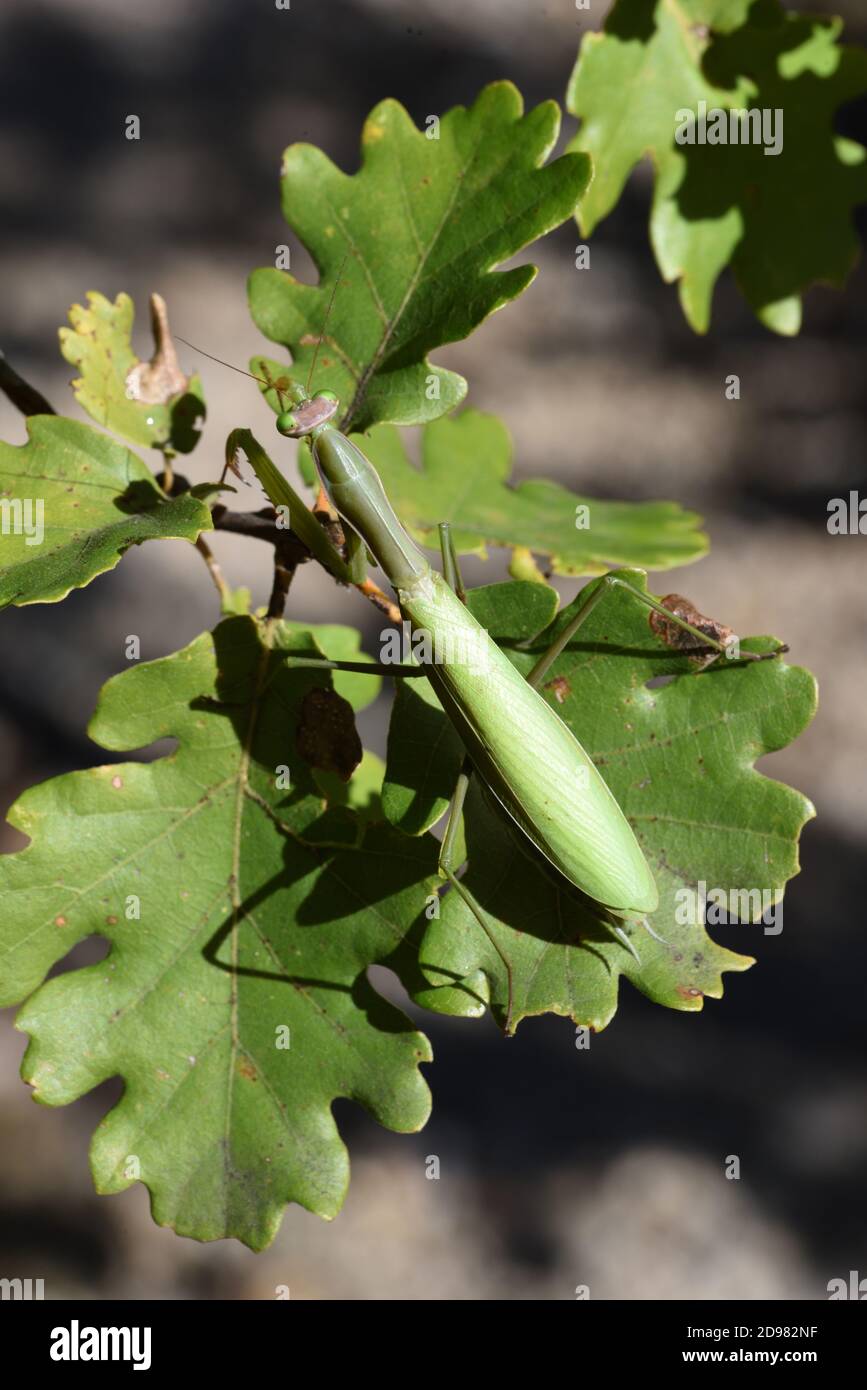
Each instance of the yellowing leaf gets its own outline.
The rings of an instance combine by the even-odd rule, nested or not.
[[[62,355],[81,371],[81,377],[73,382],[76,398],[93,419],[135,444],[189,453],[200,438],[194,424],[206,414],[199,377],[188,380],[179,367],[169,328],[165,304],[158,294],[151,297],[152,329],[156,347],[150,363],[138,360],[130,341],[135,307],[129,296],[121,292],[113,303],[98,292],[87,293],[88,306],[73,305],[69,313],[71,327],[59,329]]]

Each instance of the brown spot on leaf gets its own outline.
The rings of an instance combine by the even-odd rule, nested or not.
[[[250,1060],[243,1056],[238,1059],[237,1067],[238,1073],[246,1079],[254,1082],[258,1080],[258,1073],[256,1068]]]
[[[105,920],[107,925],[112,926],[116,925],[118,921],[117,917],[113,915],[108,915]]]
[[[111,781],[111,785],[114,789],[118,789],[122,788],[123,784],[123,780],[119,775],[115,775]]]
[[[362,758],[362,745],[355,725],[353,707],[332,689],[314,686],[304,697],[296,735],[296,747],[299,754],[311,767],[336,773],[343,781],[348,781]]]
[[[544,689],[551,691],[558,703],[564,703],[566,699],[571,692],[571,688],[567,679],[562,676],[558,676],[545,684]]]
[[[703,997],[702,991],[694,987],[690,987],[683,985],[678,985],[676,988],[679,995],[686,999],[699,998]]]
[[[62,915],[58,915],[54,920],[54,925],[58,927],[65,927],[68,923],[68,919]]]

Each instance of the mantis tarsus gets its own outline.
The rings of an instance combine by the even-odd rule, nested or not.
[[[275,426],[282,436],[307,440],[327,497],[347,527],[357,555],[370,551],[397,595],[401,612],[415,631],[432,635],[434,649],[449,655],[422,668],[464,744],[467,755],[454,792],[439,856],[439,872],[466,904],[504,964],[508,984],[507,1033],[512,1015],[512,970],[480,908],[459,877],[455,846],[470,775],[474,771],[518,832],[552,870],[597,907],[610,932],[640,964],[640,958],[623,924],[638,923],[660,942],[647,919],[659,906],[656,882],[627,818],[590,757],[539,689],[548,670],[605,594],[623,587],[652,612],[652,630],[670,646],[680,646],[679,632],[687,652],[731,656],[730,632],[691,611],[693,623],[612,572],[600,578],[556,641],[524,678],[466,608],[458,563],[447,523],[439,526],[444,574],[437,573],[406,532],[390,504],[376,470],[359,447],[336,427],[337,395],[268,379],[262,384],[276,390],[282,407]],[[361,669],[399,676],[423,672],[369,664]],[[738,653],[739,660],[763,660],[785,649],[764,653]],[[332,669],[359,669],[357,663],[322,662]]]

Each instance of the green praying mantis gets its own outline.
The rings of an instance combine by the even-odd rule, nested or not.
[[[738,660],[765,660],[782,652],[739,652],[730,630],[703,618],[682,601],[668,608],[612,571],[595,584],[566,627],[525,678],[467,609],[458,561],[447,522],[439,526],[443,573],[437,573],[402,525],[375,469],[360,447],[337,428],[338,398],[330,389],[310,390],[316,355],[306,384],[255,378],[279,395],[278,434],[307,442],[327,497],[346,528],[348,556],[375,559],[396,594],[401,613],[439,658],[420,668],[301,659],[293,663],[403,676],[425,675],[463,743],[466,756],[454,790],[439,854],[438,873],[462,898],[504,964],[508,984],[507,1033],[512,1011],[512,971],[481,908],[459,877],[459,828],[471,775],[479,777],[484,792],[505,817],[522,848],[556,878],[593,905],[610,932],[640,965],[640,957],[625,927],[638,925],[662,942],[648,920],[660,904],[656,882],[631,826],[594,762],[540,690],[548,670],[604,596],[621,587],[651,611],[651,628],[664,643],[715,659],[737,653]],[[272,502],[277,506],[271,462],[256,448],[247,455]],[[296,534],[319,526],[307,508],[300,528],[291,517]]]

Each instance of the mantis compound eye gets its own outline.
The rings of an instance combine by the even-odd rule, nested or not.
[[[298,428],[298,422],[297,417],[292,411],[286,411],[277,416],[276,423],[277,430],[280,434],[291,437]]]

